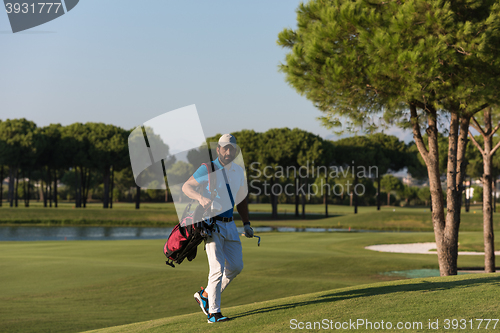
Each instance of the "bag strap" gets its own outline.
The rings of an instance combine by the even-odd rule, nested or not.
[[[232,193],[228,180],[225,169],[223,166],[222,168],[221,168],[224,179],[226,186],[231,202],[232,206],[234,207],[235,204],[234,201]],[[209,187],[212,194],[212,201],[214,197],[214,191],[210,188],[210,184],[209,182]],[[215,178],[216,180],[216,174],[217,173],[213,172]],[[212,161],[212,167],[214,170],[214,164]],[[210,177],[209,178],[210,180]]]
[[[234,207],[235,204],[234,201],[233,197],[228,180],[225,170],[224,166],[222,169],[222,171],[226,185],[231,202],[232,206]]]

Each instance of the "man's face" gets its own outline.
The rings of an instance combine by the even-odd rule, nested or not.
[[[232,162],[236,156],[236,148],[235,148],[230,144],[227,145],[223,147],[219,146],[217,148],[217,152],[220,160],[223,165],[226,165]]]

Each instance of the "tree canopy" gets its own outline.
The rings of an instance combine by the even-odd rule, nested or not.
[[[458,232],[460,221],[461,186],[465,171],[465,150],[470,119],[475,114],[498,100],[500,84],[498,50],[500,39],[500,4],[493,0],[478,0],[449,2],[420,0],[397,2],[389,2],[366,0],[312,0],[300,5],[297,11],[297,30],[285,29],[278,35],[278,44],[290,50],[280,68],[289,84],[326,114],[321,119],[327,127],[342,127],[342,120],[347,118],[347,129],[353,129],[351,125],[363,126],[369,131],[379,127],[379,117],[387,123],[412,128],[417,148],[427,167],[432,198],[433,218],[441,275],[457,274]],[[449,116],[449,126],[447,168],[447,215],[444,214],[439,162],[438,124],[441,115]],[[426,126],[429,143],[427,148],[423,142],[421,126]]]

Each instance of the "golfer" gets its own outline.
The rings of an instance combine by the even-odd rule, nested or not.
[[[218,157],[213,163],[216,170],[222,170],[223,178],[218,171],[215,189],[217,193],[214,201],[230,203],[232,207],[214,217],[215,226],[211,236],[207,238],[205,246],[209,264],[208,286],[195,293],[194,297],[207,317],[210,324],[230,320],[221,314],[221,294],[229,284],[243,269],[242,248],[237,229],[233,219],[233,211],[235,203],[235,199],[239,202],[236,206],[244,226],[245,236],[249,238],[253,237],[253,230],[250,226],[248,210],[246,181],[243,168],[233,162],[237,153],[236,138],[230,134],[225,134],[219,139],[217,149]],[[202,195],[195,190],[201,184],[209,183],[206,167],[202,166],[186,181],[181,190],[190,198],[198,201],[204,208],[212,204],[211,197],[208,187],[204,188]]]

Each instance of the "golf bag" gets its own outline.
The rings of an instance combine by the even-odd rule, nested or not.
[[[190,262],[196,257],[198,245],[206,239],[211,233],[215,225],[212,218],[204,216],[211,207],[204,208],[200,205],[192,212],[189,211],[194,200],[187,205],[184,211],[180,222],[174,228],[169,236],[167,241],[164,246],[164,253],[167,258],[166,264],[174,268],[174,263],[181,264],[186,257]],[[209,188],[213,200],[215,196],[216,177],[215,172],[211,172],[207,163],[202,163],[207,168]],[[212,171],[214,170],[214,166],[212,162]]]

